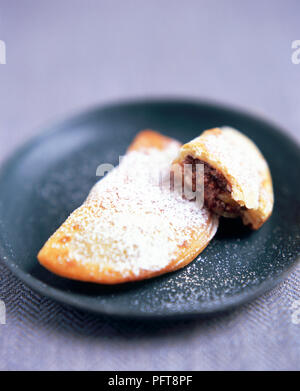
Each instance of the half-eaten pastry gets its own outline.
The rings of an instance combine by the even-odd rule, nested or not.
[[[113,284],[145,279],[182,268],[193,260],[207,245],[216,232],[219,218],[205,208],[199,209],[195,202],[186,200],[174,191],[170,191],[170,181],[164,181],[164,176],[170,176],[171,163],[179,151],[180,146],[178,142],[149,130],[140,132],[119,165],[111,171],[94,186],[84,204],[77,209],[48,240],[38,255],[39,262],[49,270],[61,276],[78,280],[107,284]]]
[[[193,166],[192,174],[185,176],[184,180],[191,187],[195,187],[196,175],[195,165],[200,163],[204,165],[204,206],[221,216],[234,218],[240,216],[245,224],[257,230],[268,219],[272,212],[274,200],[271,175],[267,164],[262,154],[253,142],[247,137],[235,129],[227,127],[205,130],[199,137],[182,146],[177,157],[173,162],[174,166],[179,163],[181,169],[186,163]]]

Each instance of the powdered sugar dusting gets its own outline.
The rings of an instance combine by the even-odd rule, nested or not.
[[[170,164],[178,152],[178,144],[172,143],[164,152],[154,148],[142,151],[131,151],[122,160],[121,164],[95,185],[83,206],[78,209],[69,217],[68,224],[78,225],[81,229],[74,233],[72,240],[68,243],[69,257],[83,264],[87,262],[94,264],[105,274],[108,269],[121,273],[125,276],[133,273],[137,276],[143,271],[154,271],[163,269],[178,257],[182,247],[188,247],[192,241],[199,240],[199,249],[205,237],[205,244],[215,233],[217,226],[217,222],[206,209],[200,209],[196,203],[185,200],[178,194],[171,192],[163,179],[169,175]]]
[[[247,208],[258,208],[260,191],[262,179],[267,168],[266,162],[260,155],[260,153],[254,144],[246,137],[232,128],[228,127],[221,127],[222,133],[220,134],[210,134],[209,137],[204,138],[204,143],[211,156],[215,157],[219,161],[226,167],[231,177],[236,179],[246,196],[247,204]]]

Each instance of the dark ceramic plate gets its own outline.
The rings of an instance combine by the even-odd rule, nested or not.
[[[300,187],[299,174],[300,162],[299,147],[273,125],[261,119],[245,113],[213,104],[178,101],[148,101],[103,107],[72,118],[55,126],[22,148],[5,164],[0,174],[0,255],[11,271],[36,291],[66,304],[97,313],[129,317],[150,317],[199,315],[225,310],[250,300],[275,286],[296,263],[300,248]],[[91,187],[97,181],[96,168],[101,163],[117,164],[119,155],[123,154],[137,132],[144,128],[152,128],[185,142],[195,137],[204,129],[223,125],[228,125],[238,128],[256,142],[269,163],[273,177],[276,201],[273,215],[257,233],[242,226],[239,221],[222,220],[217,235],[201,255],[182,270],[142,282],[110,287],[78,282],[65,279],[50,273],[38,264],[36,255],[46,240],[71,212],[83,202]]]

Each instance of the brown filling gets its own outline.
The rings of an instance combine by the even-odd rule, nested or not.
[[[192,188],[194,192],[196,188],[196,164],[204,164],[204,203],[207,208],[211,210],[215,213],[227,217],[237,217],[241,215],[241,211],[242,209],[239,204],[232,200],[231,195],[231,187],[224,176],[217,170],[212,167],[208,164],[198,159],[193,158],[192,156],[187,156],[184,161],[184,164],[192,164]]]

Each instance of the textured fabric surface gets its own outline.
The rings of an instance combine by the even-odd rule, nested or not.
[[[0,65],[0,160],[32,135],[37,133],[40,126],[52,119],[58,118],[99,103],[130,97],[175,95],[214,99],[244,107],[264,115],[283,125],[295,138],[300,139],[300,66],[291,62],[291,42],[300,38],[299,23],[300,1],[253,1],[245,2],[228,0],[200,1],[110,1],[70,0],[45,2],[35,1],[0,0],[0,39],[7,43],[7,65]],[[255,301],[227,314],[208,319],[173,322],[143,323],[119,321],[104,317],[98,317],[65,307],[35,293],[12,275],[0,260],[0,299],[5,302],[7,309],[7,325],[0,325],[0,369],[59,369],[113,370],[146,369],[159,370],[286,369],[300,370],[300,331],[295,304],[300,298],[300,268],[296,269],[284,283]]]
[[[113,370],[238,370],[242,369],[255,370],[276,370],[299,369],[300,350],[299,325],[292,322],[292,303],[299,297],[300,283],[300,271],[293,273],[290,278],[271,292],[248,305],[231,313],[206,320],[194,320],[177,322],[145,323],[112,320],[108,318],[98,317],[67,308],[34,293],[15,278],[1,265],[0,270],[1,280],[0,295],[7,304],[7,324],[0,326],[0,369]]]

